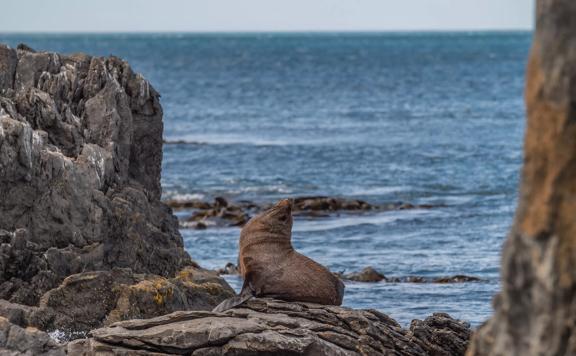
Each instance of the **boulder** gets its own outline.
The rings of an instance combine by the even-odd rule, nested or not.
[[[65,356],[66,354],[64,345],[59,344],[52,339],[48,334],[32,327],[24,328],[11,323],[7,318],[0,317],[0,354],[8,356],[32,356],[36,355],[57,356]]]
[[[66,338],[75,338],[95,328],[122,320],[137,318],[149,318],[181,310],[211,310],[223,300],[235,295],[233,289],[214,272],[189,267],[179,272],[175,278],[168,278],[155,275],[135,274],[129,269],[114,269],[110,271],[85,272],[67,277],[59,287],[48,292],[42,297],[39,308],[32,323],[38,324],[38,315],[44,315],[42,328],[46,330],[58,330],[64,333]]]
[[[527,122],[524,145],[524,161],[518,205],[513,226],[507,238],[502,255],[502,291],[494,300],[495,312],[492,318],[479,329],[467,355],[576,355],[576,349],[576,177],[576,122],[575,117],[576,87],[573,82],[576,77],[576,20],[576,3],[572,0],[537,0],[536,28],[526,76],[526,96]]]
[[[106,354],[138,355],[149,354],[228,355],[420,355],[464,355],[471,332],[468,324],[453,319],[446,314],[434,314],[423,321],[414,320],[408,329],[402,328],[396,321],[375,310],[354,310],[346,308],[305,303],[291,303],[268,299],[252,299],[240,307],[221,313],[203,312],[199,311],[179,312],[147,320],[134,320],[115,323],[105,328],[93,330],[90,338],[73,342],[67,345],[69,354],[87,355]]]
[[[347,274],[338,274],[342,279],[347,280],[362,282],[375,282],[386,281],[386,277],[372,267],[368,266],[359,272],[355,272]]]

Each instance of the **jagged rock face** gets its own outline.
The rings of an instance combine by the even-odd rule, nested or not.
[[[576,4],[573,0],[540,0],[537,4],[536,30],[528,67],[525,97],[527,106],[527,125],[524,150],[525,154],[519,203],[514,225],[505,245],[502,266],[502,291],[495,301],[495,316],[479,330],[468,355],[576,355],[576,119],[575,105],[576,99]]]
[[[223,313],[201,312],[178,312],[152,319],[124,321],[91,332],[91,338],[68,343],[68,353],[80,355],[112,354],[120,355],[165,354],[210,355],[348,355],[432,355],[443,356],[464,354],[471,332],[468,325],[453,319],[445,314],[435,314],[423,321],[415,320],[407,331],[387,316],[372,310],[352,310],[346,308],[305,303],[290,303],[269,299],[253,299],[240,307]]]
[[[19,356],[43,355],[50,356],[65,356],[66,354],[64,346],[57,343],[47,334],[34,328],[23,328],[17,325],[10,323],[6,318],[0,317],[0,355]]]
[[[161,193],[160,176],[162,153],[162,112],[158,94],[142,76],[133,72],[126,62],[114,57],[98,58],[80,54],[65,56],[53,53],[37,53],[24,48],[16,51],[0,44],[0,298],[29,305],[37,305],[44,292],[57,287],[66,276],[86,271],[108,270],[114,267],[127,267],[138,273],[171,276],[192,262],[184,250],[176,219],[168,208],[159,201]]]

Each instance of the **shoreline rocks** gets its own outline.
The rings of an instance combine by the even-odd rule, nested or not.
[[[192,214],[180,220],[180,228],[186,228],[205,229],[209,227],[241,227],[254,215],[269,208],[272,204],[265,203],[261,204],[249,201],[231,202],[222,197],[216,197],[213,202],[191,199],[187,200],[177,199],[164,200],[165,204],[178,211],[192,210]],[[320,196],[312,196],[310,197],[295,197],[294,201],[293,215],[308,218],[320,218],[329,217],[334,214],[345,213],[379,212],[414,209],[430,209],[437,206],[426,204],[416,205],[402,202],[374,205],[362,200]]]
[[[480,282],[484,282],[484,280],[477,277],[465,275],[457,275],[438,277],[409,276],[397,277],[387,277],[372,267],[368,266],[360,271],[348,273],[334,272],[335,275],[344,281],[362,282],[369,283],[376,283],[380,282],[389,283],[431,283],[442,284],[459,283]],[[239,273],[238,267],[232,263],[227,263],[225,267],[214,271],[219,275],[238,275]]]
[[[46,333],[34,328],[23,328],[10,322],[7,318],[0,317],[0,354],[14,356],[23,355],[35,355],[58,356],[66,356],[65,345],[60,344],[55,341]]]
[[[395,321],[386,315],[374,310],[354,310],[346,308],[305,303],[291,303],[270,299],[252,299],[241,306],[223,313],[201,312],[178,312],[152,319],[126,321],[113,324],[108,327],[91,331],[90,338],[73,342],[67,345],[68,354],[94,355],[101,353],[133,355],[157,353],[165,354],[226,355],[322,355],[425,355],[452,356],[463,355],[472,334],[469,324],[453,319],[446,314],[437,313],[423,320],[413,320],[408,329],[404,329]]]

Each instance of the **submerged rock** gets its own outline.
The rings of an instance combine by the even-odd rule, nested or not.
[[[93,330],[89,339],[75,341],[67,346],[69,354],[95,355],[101,353],[132,355],[147,353],[209,355],[373,355],[463,355],[472,333],[468,324],[451,318],[446,314],[434,314],[423,321],[415,320],[406,330],[391,318],[374,310],[354,310],[346,308],[305,303],[290,303],[269,299],[253,299],[239,307],[222,313],[202,312],[178,312],[152,319],[118,322],[106,328]]]

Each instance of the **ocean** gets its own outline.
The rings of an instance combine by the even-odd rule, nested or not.
[[[54,34],[46,35],[0,34],[0,42],[15,46],[21,41],[36,49],[68,53],[85,52],[95,55],[116,55],[129,61],[135,71],[142,73],[162,95],[166,140],[182,143],[165,145],[162,178],[164,198],[197,198],[210,200],[219,195],[234,201],[243,199],[266,203],[286,197],[322,195],[361,199],[376,204],[399,202],[435,205],[433,209],[334,215],[328,218],[297,218],[294,223],[293,242],[298,250],[335,271],[352,272],[371,265],[389,277],[417,276],[438,277],[462,274],[483,278],[482,282],[453,284],[375,283],[347,282],[344,305],[356,308],[375,308],[391,316],[404,325],[435,312],[446,312],[477,327],[492,314],[491,300],[499,288],[500,249],[511,224],[516,204],[525,117],[523,99],[524,73],[531,37],[530,32],[494,33],[421,33],[173,34]],[[220,268],[236,259],[239,228],[214,228],[203,230],[182,229],[185,245],[194,260],[207,268]],[[225,277],[238,290],[242,281],[236,276]]]

